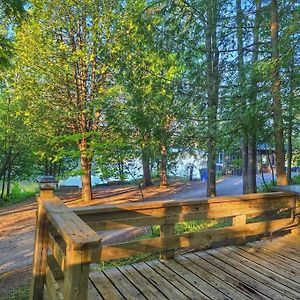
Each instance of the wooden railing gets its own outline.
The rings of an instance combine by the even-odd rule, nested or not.
[[[219,197],[207,200],[162,201],[105,206],[95,206],[69,209],[55,196],[49,199],[38,198],[38,211],[35,243],[31,292],[31,299],[43,299],[44,285],[49,299],[86,299],[88,290],[88,279],[90,263],[117,259],[146,253],[159,252],[161,259],[167,259],[175,256],[175,251],[184,248],[193,248],[210,247],[219,243],[231,244],[235,242],[243,242],[249,237],[264,235],[278,229],[282,231],[297,231],[298,221],[294,216],[294,212],[299,210],[299,200],[294,195],[277,192],[262,194],[252,194],[234,197]],[[149,226],[160,225],[160,236],[151,238],[101,246],[100,236],[95,232],[98,231]],[[185,221],[213,219],[221,218],[229,218],[228,226],[223,228],[176,234],[175,229],[176,224]],[[278,211],[285,211],[286,216],[282,218],[275,218]],[[264,221],[252,218],[265,214]]]

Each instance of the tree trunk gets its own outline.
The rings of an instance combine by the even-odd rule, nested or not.
[[[4,197],[5,186],[6,178],[6,171],[3,175],[2,180],[2,186],[0,198],[3,199]]]
[[[242,163],[242,168],[243,186],[243,192],[244,194],[248,193],[248,144],[247,137],[245,134],[243,139],[242,137],[241,144]]]
[[[145,149],[142,149],[142,157],[143,175],[144,187],[150,186],[154,184],[152,182],[151,179],[150,161],[148,154],[147,156],[147,154]]]
[[[245,82],[244,77],[244,69],[243,46],[243,16],[241,4],[241,0],[236,0],[236,13],[237,35],[237,39],[238,61],[238,82],[239,86],[238,95],[238,99],[242,106],[246,107],[247,103],[246,102],[246,98],[243,94],[243,86]],[[248,120],[243,119],[239,120],[242,125],[241,153],[242,155],[242,166],[243,188],[243,194],[248,193],[248,138],[247,127],[243,123]]]
[[[189,170],[189,181],[192,181],[193,179],[194,165],[195,164],[191,164]]]
[[[217,45],[217,30],[218,8],[218,1],[207,1],[207,17],[206,40],[207,62],[207,80],[208,112],[208,142],[207,146],[208,154],[207,166],[208,170],[207,191],[207,196],[212,197],[216,196],[216,155],[217,127],[217,113],[218,105],[219,83],[219,53]]]
[[[161,156],[160,173],[160,186],[162,187],[166,187],[168,186],[167,171],[167,150],[165,145],[161,145]]]
[[[278,0],[271,0],[271,35],[272,57],[272,61],[273,65],[272,70],[272,83],[273,109],[274,134],[275,142],[275,153],[276,171],[277,181],[278,185],[285,185],[288,183],[286,174],[285,169],[285,157],[284,144],[283,121],[283,112],[282,108],[280,88],[281,84],[279,70],[279,56],[278,33],[279,29],[278,12]]]
[[[294,114],[293,107],[294,103],[295,83],[295,71],[294,58],[292,58],[290,71],[289,78],[290,85],[288,109],[288,123],[287,140],[288,144],[287,155],[287,173],[288,183],[291,184],[292,182],[292,176],[291,171],[292,167],[293,149],[292,139],[293,131],[293,122]]]
[[[257,163],[256,150],[257,152],[256,145],[256,138],[255,134],[251,133],[249,136],[248,145],[248,187],[247,192],[250,193],[255,193],[257,192],[256,181],[256,169]]]
[[[256,109],[257,111],[256,103],[257,99],[258,83],[258,79],[254,71],[254,67],[258,60],[259,46],[259,33],[261,13],[260,14],[261,6],[261,0],[256,0],[256,13],[253,30],[253,42],[252,67],[253,68],[251,76],[251,89],[250,98],[251,112],[249,121],[250,121],[251,130],[248,134],[248,193],[256,193],[257,191],[256,181],[257,159],[257,144],[256,137],[257,127],[255,126],[257,114]]]
[[[11,185],[11,181],[12,165],[12,150],[10,147],[9,152],[7,164],[7,176],[6,183],[7,181],[6,186],[6,197],[9,197],[10,195]]]
[[[292,120],[289,116],[288,125],[288,130],[287,134],[288,136],[287,141],[288,139],[287,150],[287,174],[288,184],[291,184],[292,182],[292,176],[291,172],[292,166],[292,157],[293,153],[292,144]]]
[[[92,195],[91,174],[91,167],[92,159],[88,152],[87,145],[87,141],[84,137],[80,142],[80,146],[79,144],[81,156],[80,158],[81,166],[81,170],[82,190],[82,200],[87,201],[88,201],[92,200]]]
[[[47,156],[44,161],[44,173],[47,177],[49,174],[49,161]]]

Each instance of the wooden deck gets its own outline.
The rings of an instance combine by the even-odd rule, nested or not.
[[[148,262],[142,262],[106,270],[102,272],[91,272],[89,276],[89,299],[151,299],[155,300],[164,299],[239,299],[300,299],[300,236],[288,236],[272,240],[249,243],[245,246],[231,246],[180,255],[172,259],[164,261],[157,260]]]
[[[218,197],[211,199],[197,199],[177,201],[163,201],[116,205],[83,207],[72,209],[66,207],[56,196],[43,192],[38,199],[38,207],[30,299],[35,300],[47,299],[51,300],[122,299],[225,299],[300,299],[300,197],[289,193],[280,192],[242,195],[230,197]],[[158,226],[159,235],[152,235],[119,243],[101,244],[101,232],[125,228],[154,226]],[[93,264],[153,253],[159,254],[160,260],[142,262],[98,272]],[[180,231],[181,222],[198,221],[205,222],[212,219],[217,220],[219,227],[189,232]],[[242,246],[246,240],[258,240],[262,238],[265,240]],[[185,254],[192,249],[209,249],[209,250]],[[271,235],[278,237],[270,241],[265,239]],[[219,245],[230,245],[225,248]]]

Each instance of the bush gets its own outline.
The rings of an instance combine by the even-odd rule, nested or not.
[[[294,176],[292,179],[292,183],[295,184],[300,184],[300,175],[296,175],[298,176]]]
[[[28,198],[34,196],[38,191],[38,184],[36,183],[31,183],[21,184],[17,182],[13,183],[9,197],[5,196],[4,201],[1,203],[0,201],[0,206],[4,206],[20,202],[27,199]]]

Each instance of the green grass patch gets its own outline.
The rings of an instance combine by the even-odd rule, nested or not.
[[[157,252],[158,253],[153,252],[153,253],[137,255],[126,258],[119,259],[111,261],[101,262],[99,264],[95,264],[92,266],[92,270],[95,271],[101,271],[106,269],[118,267],[135,263],[146,261],[155,260],[159,258],[159,253]]]
[[[27,184],[14,183],[12,186],[11,190],[11,194],[7,197],[5,196],[3,200],[0,200],[0,207],[8,206],[14,204],[21,202],[31,197],[35,196],[39,189],[38,183],[25,183]]]
[[[30,287],[29,285],[25,285],[21,287],[10,291],[3,296],[0,296],[0,300],[25,300],[29,299]]]

